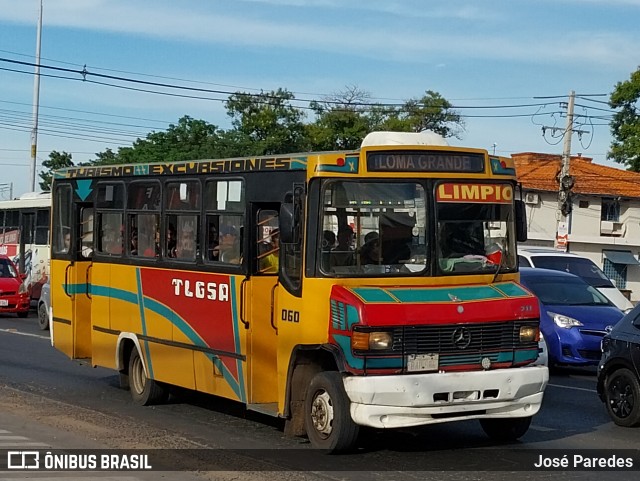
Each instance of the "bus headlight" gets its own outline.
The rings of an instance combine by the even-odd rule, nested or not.
[[[393,342],[393,336],[391,332],[381,331],[366,332],[354,331],[351,337],[351,346],[353,351],[382,350],[387,350],[391,349]]]
[[[539,328],[535,326],[521,326],[519,332],[519,340],[524,343],[529,342],[539,341]]]

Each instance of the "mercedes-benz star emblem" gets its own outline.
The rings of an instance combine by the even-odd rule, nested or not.
[[[469,330],[465,327],[461,327],[454,330],[452,337],[453,344],[459,349],[466,349],[470,345],[471,341],[471,334]]]

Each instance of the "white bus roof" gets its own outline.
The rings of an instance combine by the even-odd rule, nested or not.
[[[371,146],[398,145],[424,145],[445,146],[449,145],[443,136],[429,130],[417,133],[411,132],[398,132],[384,131],[372,132],[366,135],[361,144],[362,147]]]
[[[51,207],[51,192],[34,192],[21,195],[18,199],[0,201],[0,210],[16,209],[21,208]]]

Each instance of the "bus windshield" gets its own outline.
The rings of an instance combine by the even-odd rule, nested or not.
[[[392,276],[401,273],[408,274],[425,271],[427,255],[425,193],[423,186],[415,182],[397,182],[330,181],[325,184],[323,195],[321,243],[318,252],[320,269],[323,273],[331,275]]]
[[[505,192],[504,197],[499,194],[485,198],[475,198],[472,194],[466,195],[466,202],[456,201],[455,193],[465,192],[462,188],[455,189],[456,184],[441,184],[438,188],[436,213],[437,217],[437,244],[438,266],[442,274],[459,273],[496,272],[500,270],[516,270],[514,218],[510,185],[488,185],[484,187],[487,192],[490,188],[494,192]],[[477,192],[482,193],[482,187],[478,187]],[[450,190],[452,195],[443,195]]]

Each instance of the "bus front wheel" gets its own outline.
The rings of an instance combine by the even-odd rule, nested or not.
[[[135,403],[142,405],[147,405],[156,404],[164,402],[168,399],[168,392],[165,386],[158,382],[148,378],[145,371],[143,362],[136,348],[134,348],[130,356],[129,369],[129,386],[132,397]]]
[[[531,423],[532,417],[522,417],[518,418],[490,418],[480,419],[480,423],[482,428],[491,439],[498,441],[508,442],[517,440],[526,433]]]
[[[317,373],[313,378],[308,388],[305,400],[305,430],[312,445],[316,448],[323,449],[333,452],[342,452],[350,450],[354,445],[358,436],[359,426],[353,422],[350,413],[350,401],[344,389],[341,373],[333,371]]]

